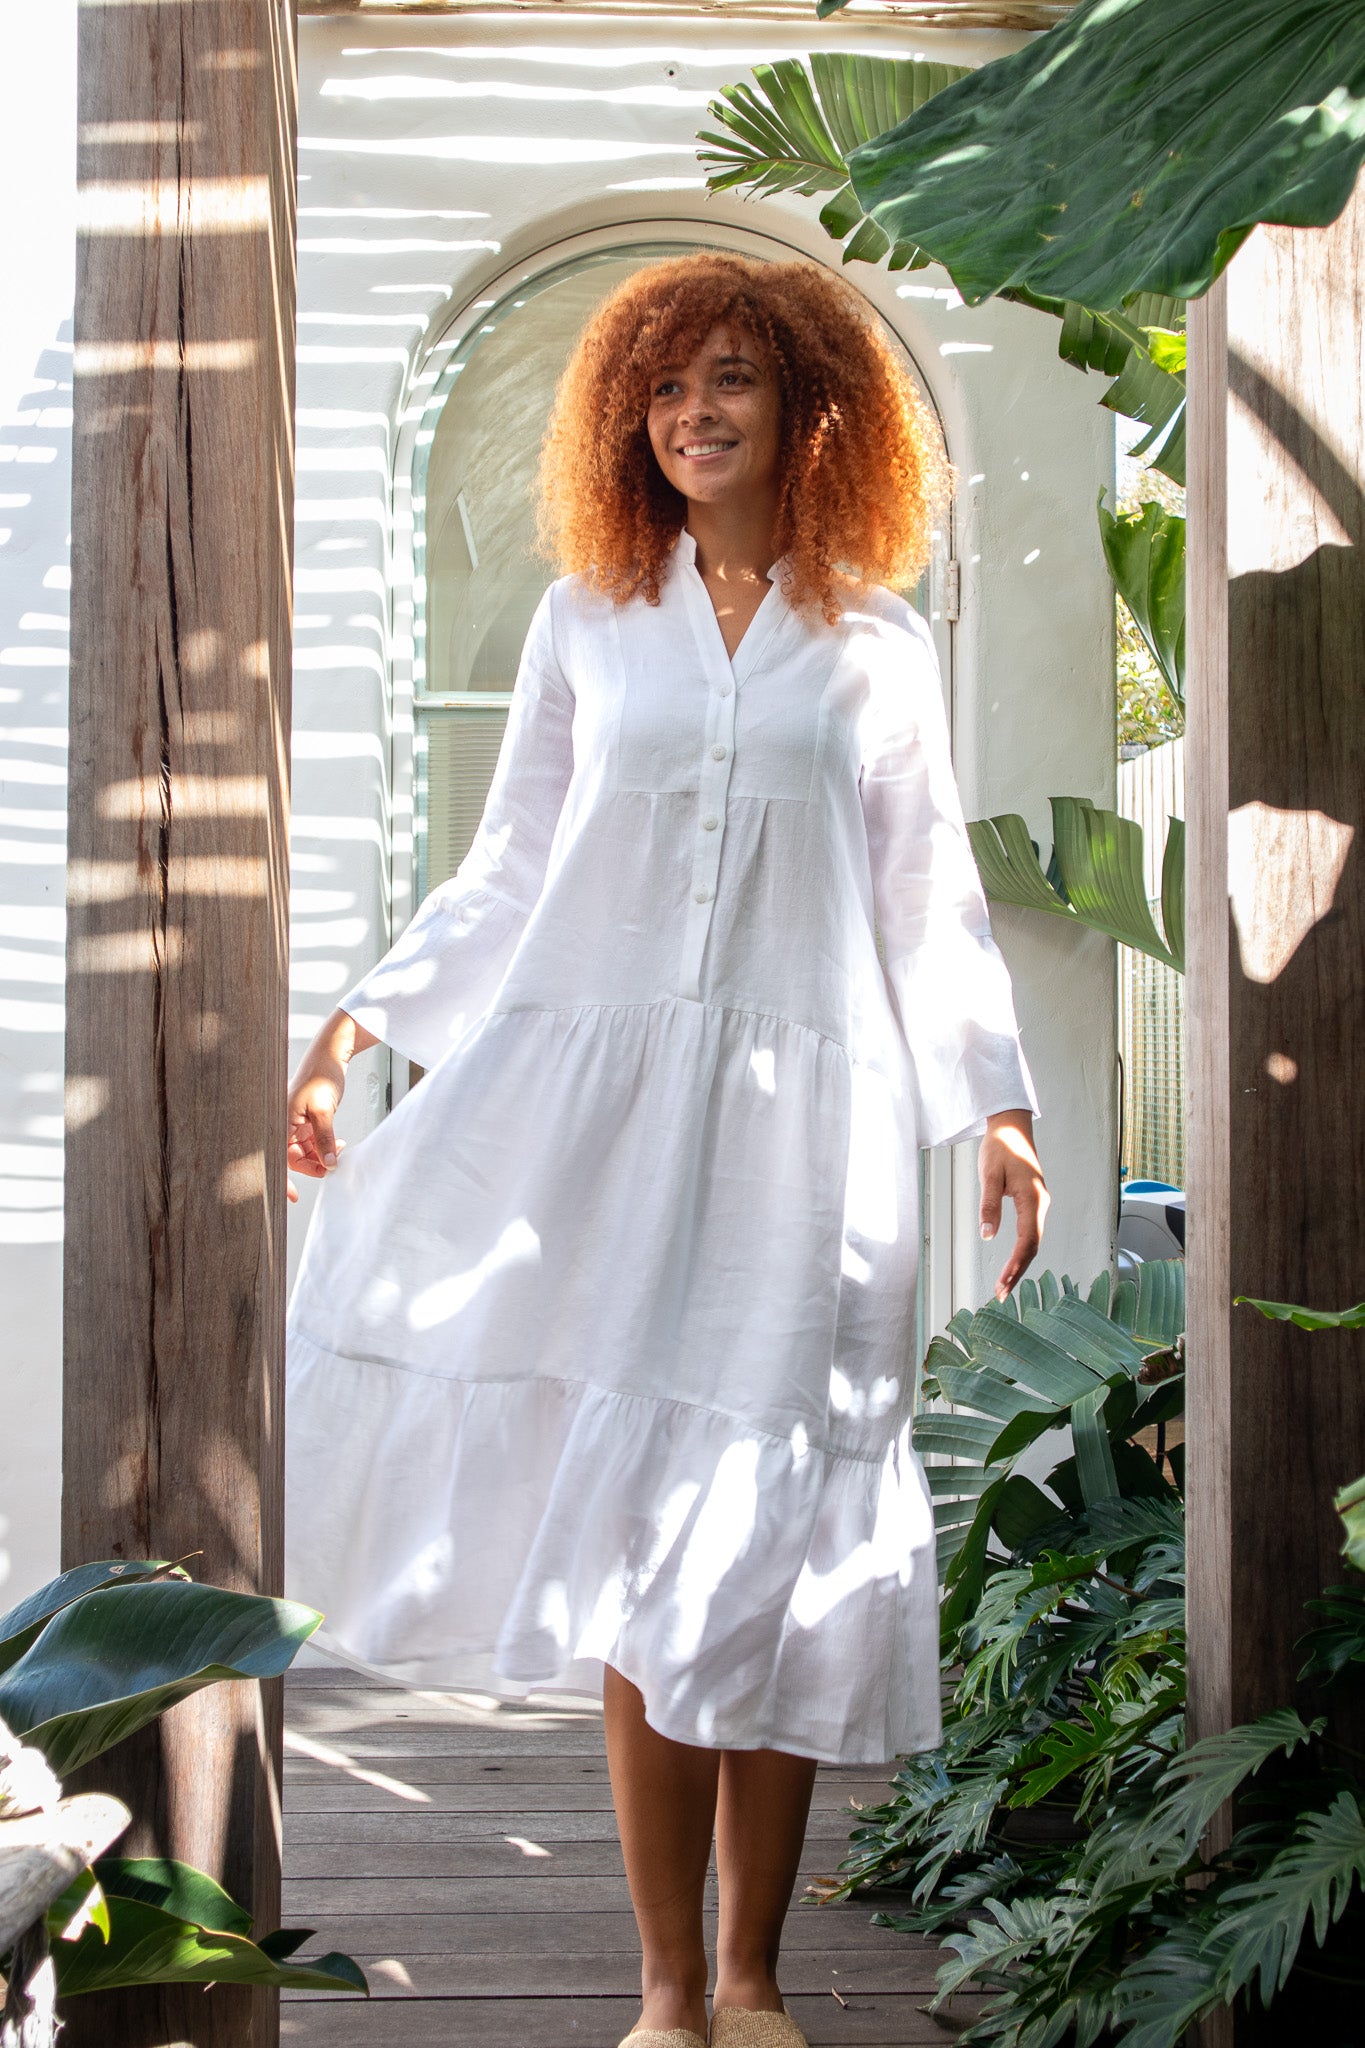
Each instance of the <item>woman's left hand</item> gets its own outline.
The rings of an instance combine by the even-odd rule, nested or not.
[[[981,1190],[980,1225],[982,1238],[993,1239],[1000,1225],[1003,1198],[1013,1201],[1016,1223],[1016,1242],[994,1290],[996,1300],[1005,1300],[1033,1260],[1041,1243],[1047,1209],[1051,1200],[1032,1138],[1033,1117],[1028,1110],[1014,1109],[990,1114],[980,1148],[978,1166]]]

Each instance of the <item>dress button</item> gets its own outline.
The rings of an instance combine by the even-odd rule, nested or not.
[[[726,759],[728,754],[728,748],[722,744],[715,744],[711,750],[712,758],[718,761],[722,761]]]
[[[719,687],[719,695],[723,698],[728,697],[732,692],[732,684],[728,682],[722,682]]]
[[[716,816],[710,815],[701,820],[702,829],[708,832],[718,829],[719,820]]]
[[[703,904],[710,900],[711,891],[705,887],[700,887],[694,893],[694,900],[699,904]]]

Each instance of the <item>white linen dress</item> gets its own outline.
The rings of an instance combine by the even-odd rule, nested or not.
[[[732,661],[684,531],[656,607],[638,598],[619,608],[569,577],[548,589],[531,623],[487,805],[469,855],[341,1006],[428,1073],[373,1133],[346,1151],[320,1194],[289,1317],[289,1592],[326,1610],[322,1646],[404,1682],[518,1694],[533,1686],[598,1694],[605,1660],[640,1686],[652,1726],[706,1747],[772,1747],[836,1762],[881,1762],[940,1738],[934,1518],[908,1432],[915,1391],[919,1149],[982,1134],[989,1112],[1038,1105],[962,818],[932,638],[912,607],[880,588],[829,625],[791,608],[780,569]]]

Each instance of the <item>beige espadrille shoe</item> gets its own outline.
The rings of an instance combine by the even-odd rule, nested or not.
[[[806,2038],[787,2010],[779,2012],[726,2007],[713,2013],[709,2039],[711,2048],[809,2048]]]
[[[683,2029],[637,2029],[626,2036],[618,2048],[707,2048],[703,2038],[691,2030]]]

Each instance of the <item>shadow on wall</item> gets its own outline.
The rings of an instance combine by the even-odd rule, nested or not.
[[[69,320],[42,355],[18,408],[0,431],[0,839],[0,1246],[59,1243],[62,1233],[62,1068],[64,1013],[65,860],[72,343]]]

